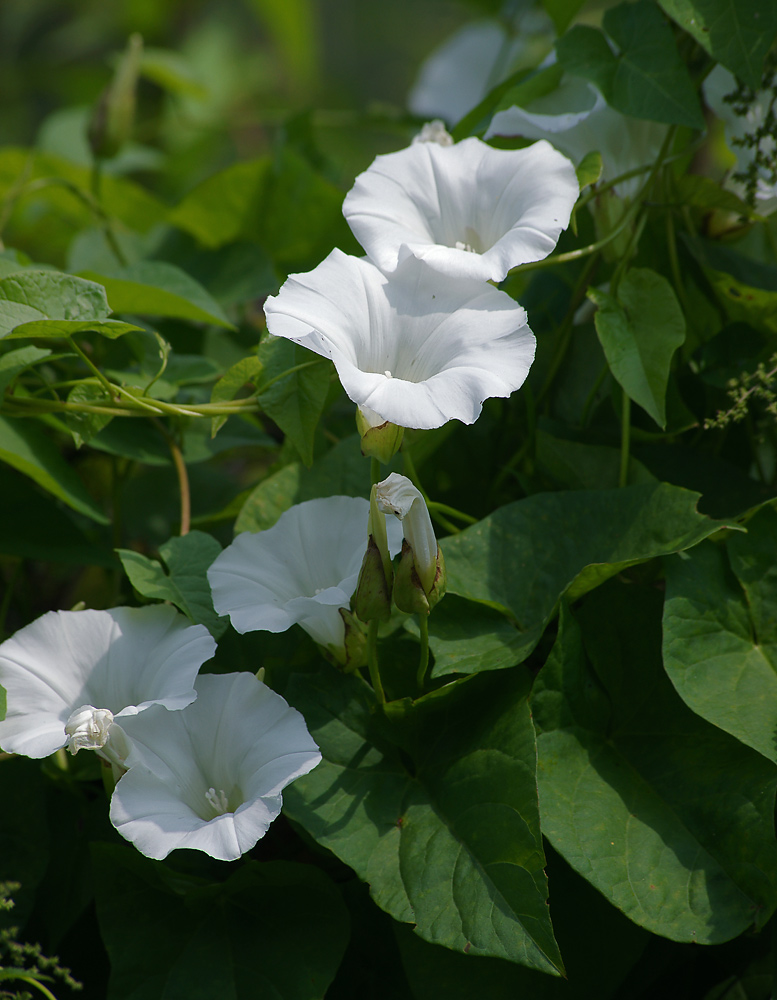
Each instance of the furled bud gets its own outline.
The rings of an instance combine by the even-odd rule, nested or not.
[[[376,458],[384,464],[388,463],[399,449],[402,443],[405,428],[386,421],[370,408],[363,405],[357,408],[356,415],[357,429],[361,437],[361,446],[362,454],[366,456]]]
[[[428,613],[445,592],[445,574],[443,558],[436,540],[429,513],[422,495],[406,477],[391,472],[388,478],[376,486],[376,494],[379,510],[393,514],[401,521],[405,540],[393,587],[394,601],[399,609],[411,613]]]
[[[393,581],[393,568],[388,546],[385,516],[378,506],[377,499],[377,487],[373,484],[370,497],[370,510],[368,518],[368,545],[364,556],[357,586],[352,602],[353,611],[365,622],[374,619],[385,620],[389,618],[391,611],[391,593]]]
[[[128,40],[127,48],[120,58],[112,80],[101,94],[88,127],[88,140],[95,159],[107,159],[116,155],[131,135],[135,113],[136,88],[143,48],[142,36],[134,33]]]

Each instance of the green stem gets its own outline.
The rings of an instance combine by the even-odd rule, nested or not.
[[[628,480],[630,441],[630,418],[631,400],[624,390],[623,394],[622,411],[621,434],[620,470],[619,481],[619,487],[626,487]]]
[[[108,395],[108,398],[112,400],[116,398],[115,392],[115,388],[72,337],[68,337],[67,339],[70,346],[84,362],[93,374],[99,381]]]
[[[587,396],[582,411],[580,425],[584,430],[587,427],[591,409],[596,396],[605,378],[609,371],[609,365],[606,361]]]
[[[425,678],[428,667],[429,655],[428,626],[428,615],[421,613],[418,617],[420,632],[420,642],[421,648],[417,679],[419,689],[423,692]]]
[[[381,481],[381,471],[379,459],[373,456],[370,460],[370,479],[371,485],[374,485]]]
[[[368,630],[367,651],[367,661],[371,682],[377,698],[380,704],[385,704],[386,700],[380,676],[377,649],[378,620],[374,619],[369,622]]]
[[[431,513],[438,510],[440,513],[447,514],[465,523],[470,525],[478,523],[478,519],[475,517],[443,503],[427,500],[427,506]]]
[[[13,976],[13,981],[22,982],[34,986],[49,1000],[56,1000],[56,997],[42,984],[38,980],[31,976],[22,974],[21,973]]]

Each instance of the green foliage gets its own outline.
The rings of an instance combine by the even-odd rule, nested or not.
[[[139,553],[118,548],[117,552],[131,584],[139,594],[148,599],[170,601],[194,622],[206,625],[216,639],[220,638],[229,623],[215,613],[206,572],[221,550],[221,546],[212,536],[200,531],[192,531],[185,535],[172,538],[158,549],[162,564]]]
[[[65,0],[61,25],[44,2],[0,4],[4,147],[0,151],[0,626],[6,638],[49,610],[168,601],[219,640],[211,670],[257,672],[303,714],[324,761],[283,791],[285,816],[233,867],[188,850],[154,863],[125,844],[110,823],[100,764],[86,752],[30,762],[0,753],[0,879],[20,883],[12,912],[0,883],[0,991],[37,987],[4,975],[24,968],[59,996],[65,985],[32,940],[73,966],[89,1000],[176,1000],[183,996],[324,1000],[514,1000],[642,1000],[681,994],[691,1000],[760,1000],[772,989],[773,941],[763,929],[777,906],[777,845],[773,824],[777,774],[777,436],[774,377],[777,324],[777,231],[771,209],[775,6],[758,0],[639,0],[604,7],[600,29],[579,0],[541,0],[555,30],[556,64],[544,65],[552,33],[515,6],[475,0],[468,13],[495,16],[519,41],[513,63],[507,41],[453,132],[457,139],[484,134],[496,112],[516,105],[556,113],[559,94],[580,92],[548,135],[575,163],[581,194],[556,252],[513,270],[501,287],[525,308],[538,348],[525,385],[509,398],[487,399],[475,424],[405,431],[401,451],[376,470],[362,453],[353,410],[329,361],[267,331],[261,307],[289,273],[313,268],[336,247],[362,254],[342,216],[343,195],[375,155],[408,146],[421,123],[403,109],[410,78],[388,85],[460,25],[465,11],[414,4],[411,30],[404,5],[329,5],[323,26],[307,0],[224,0],[217,20],[206,4],[125,2],[95,13]],[[236,531],[266,531],[294,504],[324,496],[369,496],[372,479],[400,471],[423,488],[447,567],[448,593],[428,617],[428,664],[419,620],[396,610],[376,630],[374,669],[336,670],[303,630],[238,634],[214,609],[206,571]],[[718,62],[737,76],[725,109],[736,114],[740,135],[718,121],[706,80]],[[608,132],[581,110],[587,80],[603,94]],[[662,151],[635,138],[658,122],[667,126]],[[116,115],[110,130],[97,96],[107,83]],[[85,129],[90,119],[104,130],[96,162]],[[508,149],[531,141],[518,134],[492,140]],[[453,73],[466,84],[467,59]]]
[[[544,833],[566,860],[637,924],[674,940],[710,943],[728,940],[752,925],[763,926],[777,903],[777,846],[772,832],[777,773],[773,767],[694,714],[677,698],[661,668],[661,596],[652,588],[612,583],[585,601],[578,622],[567,612],[552,654],[537,681],[531,705],[538,734],[540,809]]]
[[[93,850],[97,880],[97,913],[105,944],[112,961],[112,975],[108,996],[112,1000],[132,997],[163,1000],[192,995],[231,996],[238,1000],[250,1000],[258,995],[287,1000],[322,1000],[347,943],[347,915],[333,882],[310,865],[281,862],[245,864],[222,882],[187,876],[145,859],[127,847],[99,845]]]
[[[777,514],[768,506],[747,523],[747,534],[731,534],[724,546],[707,543],[667,563],[667,597],[664,615],[664,661],[668,675],[681,697],[696,713],[777,763],[775,696],[777,692],[777,651],[774,614],[775,588],[774,546],[777,542]]]
[[[614,491],[585,491],[542,494],[502,507],[477,524],[441,543],[448,573],[448,592],[503,609],[512,616],[519,630],[520,658],[524,659],[537,644],[564,593],[575,599],[630,566],[670,552],[688,549],[722,525],[698,514],[695,495],[666,485],[645,484]]]
[[[690,76],[678,54],[672,34],[656,5],[650,0],[638,0],[608,9],[603,18],[604,30],[618,48],[617,54],[612,51],[603,33],[596,29],[580,25],[571,28],[557,43],[558,60],[566,71],[593,81],[610,105],[623,113],[634,117],[703,129],[704,121]]]
[[[598,307],[595,319],[597,332],[612,374],[630,398],[643,407],[661,428],[666,427],[666,394],[672,356],[685,340],[685,320],[670,283],[658,274],[648,269],[631,268],[619,286],[617,299],[598,289],[590,289],[589,296]]]
[[[660,6],[712,56],[753,88],[757,88],[760,83],[764,60],[777,34],[777,10],[770,4],[765,4],[757,0],[659,0]]]
[[[285,791],[287,813],[365,879],[376,902],[398,920],[415,924],[415,932],[428,941],[470,954],[504,957],[552,974],[564,972],[546,907],[547,890],[536,803],[534,736],[527,704],[530,676],[522,671],[489,673],[418,700],[393,702],[386,720],[375,714],[374,695],[362,680],[329,671],[294,677],[285,694],[303,713],[325,759],[315,770]]]

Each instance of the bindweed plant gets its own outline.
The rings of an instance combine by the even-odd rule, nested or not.
[[[239,61],[238,29],[220,57],[213,24],[195,44],[161,49],[133,32],[92,108],[62,107],[44,121],[35,145],[0,148],[0,622],[1,878],[21,887],[4,947],[32,957],[15,971],[29,993],[64,996],[78,983],[41,955],[56,950],[82,983],[84,998],[168,1000],[194,996],[304,1000],[505,997],[635,1000],[662,995],[712,1000],[771,997],[775,968],[777,733],[777,428],[774,420],[777,283],[774,74],[777,10],[768,0],[629,0],[602,8],[573,0],[478,5],[483,15],[427,54],[405,110],[379,107],[335,115],[317,102],[308,49],[270,2],[258,3],[290,65],[288,113],[263,121],[258,146],[234,144],[246,107],[228,108],[207,67]],[[231,68],[235,93],[261,101],[261,84]],[[296,24],[314,23],[303,3]]]

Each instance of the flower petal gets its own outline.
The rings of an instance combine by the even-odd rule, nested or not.
[[[139,712],[152,704],[161,703],[172,709],[182,708],[196,697],[192,683],[201,665],[215,653],[215,642],[203,625],[193,625],[171,607],[159,605],[142,608],[48,612],[0,645],[0,682],[7,691],[7,716],[0,724],[0,744],[6,751],[43,758],[66,744],[65,724],[73,712],[84,705],[109,710],[116,717]]]
[[[281,789],[316,766],[321,756],[300,715],[284,699],[248,673],[202,676],[196,680],[197,701],[181,712],[169,713],[158,707],[127,721],[133,745],[129,770],[116,785],[111,804],[111,820],[119,832],[149,857],[163,859],[171,850],[184,847],[202,850],[220,860],[234,860],[251,848],[265,832],[282,807]],[[213,791],[222,795],[229,806],[219,815],[211,803]]]
[[[526,323],[526,311],[507,295],[480,281],[447,278],[411,257],[389,277],[367,260],[350,257],[335,249],[314,271],[290,276],[277,296],[269,299],[265,306],[269,330],[275,335],[284,336],[333,361],[346,393],[358,406],[367,406],[383,419],[404,427],[430,429],[455,418],[469,424],[476,420],[487,397],[507,397],[524,382],[534,357],[535,339]]]
[[[274,526],[262,532],[240,534],[216,559],[208,572],[215,607],[219,614],[229,614],[234,627],[241,633],[261,629],[280,633],[298,622],[321,644],[343,646],[344,626],[338,608],[347,606],[355,588],[366,545],[369,504],[365,499],[339,496],[308,501],[294,506],[285,512]]]
[[[573,165],[545,141],[521,150],[497,150],[474,137],[445,148],[435,143],[417,143],[397,152],[377,157],[368,170],[358,176],[342,207],[346,220],[371,259],[386,273],[392,273],[409,255],[417,256],[435,269],[455,278],[500,281],[516,265],[545,258],[554,248],[561,232],[568,224],[579,190]]]

